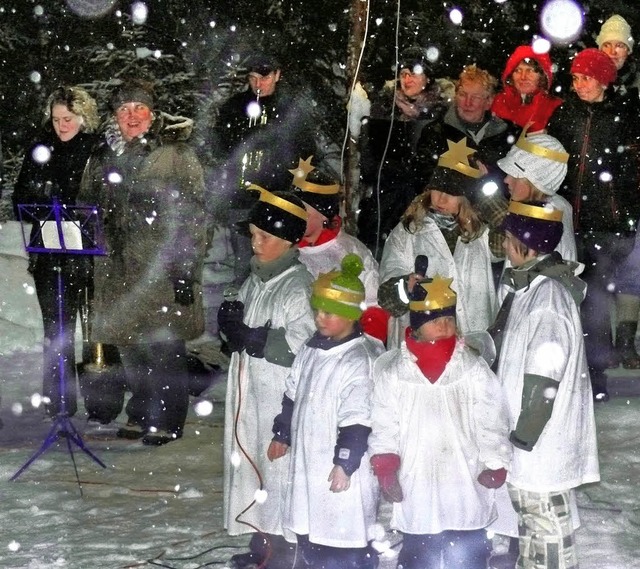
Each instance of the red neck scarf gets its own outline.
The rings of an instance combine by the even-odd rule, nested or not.
[[[412,329],[407,327],[405,334],[406,345],[410,352],[417,357],[417,364],[424,376],[433,384],[439,379],[451,357],[455,348],[457,338],[456,335],[433,342],[425,342],[416,340],[412,335]]]
[[[341,228],[342,221],[340,217],[336,216],[332,221],[333,227],[323,229],[318,237],[314,243],[311,243],[304,238],[298,245],[300,248],[304,247],[321,245],[330,241],[336,238]]]

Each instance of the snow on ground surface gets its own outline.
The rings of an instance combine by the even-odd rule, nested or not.
[[[141,443],[118,440],[113,436],[117,427],[127,421],[124,413],[103,433],[85,433],[86,423],[82,406],[70,423],[81,433],[85,446],[108,466],[105,470],[71,442],[72,456],[62,438],[37,458],[14,482],[9,480],[41,447],[52,425],[43,419],[42,409],[32,406],[32,396],[41,390],[41,331],[37,328],[39,312],[26,271],[26,257],[16,252],[20,244],[15,226],[5,224],[0,229],[0,418],[5,425],[0,431],[0,567],[8,569],[67,569],[157,567],[192,569],[200,567],[225,567],[231,555],[244,551],[249,536],[228,537],[222,527],[222,452],[225,379],[224,374],[198,399],[193,399],[183,438],[160,448],[145,447]],[[602,482],[581,489],[578,495],[582,525],[577,534],[581,569],[640,569],[640,373],[617,369],[613,374],[611,402],[596,406]],[[211,258],[212,291],[219,295],[226,280],[221,259]],[[199,402],[210,402],[211,413],[198,415],[194,410]],[[381,569],[395,568],[393,550],[381,562]],[[382,505],[380,523],[387,528],[389,505]],[[396,544],[399,538],[388,531],[384,539]],[[77,466],[81,487],[77,484],[73,461]],[[201,346],[211,350],[211,341]]]

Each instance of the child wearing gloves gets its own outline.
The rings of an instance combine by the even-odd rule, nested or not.
[[[513,446],[513,458],[507,478],[508,492],[517,516],[519,543],[518,567],[529,569],[544,567],[570,568],[578,566],[574,533],[578,523],[574,489],[580,485],[598,481],[599,475],[593,402],[578,306],[584,297],[585,285],[575,274],[577,263],[565,262],[555,251],[563,232],[562,213],[548,204],[511,201],[503,227],[506,233],[504,248],[513,268],[506,269],[499,293],[502,304],[491,331],[497,350],[497,374],[502,383],[508,403],[510,439]]]
[[[301,349],[294,361],[286,386],[281,412],[274,421],[273,438],[268,450],[268,458],[278,464],[291,448],[287,491],[284,502],[283,526],[296,534],[300,555],[307,567],[375,569],[378,558],[368,544],[373,538],[377,504],[377,489],[366,451],[370,427],[370,400],[373,387],[372,371],[374,359],[384,350],[381,342],[363,333],[359,320],[365,306],[365,287],[358,277],[363,269],[363,262],[356,254],[347,254],[342,261],[341,270],[320,275],[314,284],[311,299],[317,330]]]
[[[456,333],[456,295],[450,287],[452,279],[436,275],[415,285],[410,293],[410,325],[401,346],[380,356],[374,366],[375,385],[372,406],[372,433],[369,439],[371,462],[384,498],[393,503],[391,527],[401,532],[404,539],[397,563],[405,569],[434,569],[458,567],[462,569],[485,569],[490,549],[485,528],[496,516],[493,491],[504,483],[511,456],[511,447],[508,441],[508,416],[500,383],[483,358]]]
[[[299,259],[297,244],[303,237],[306,227],[307,214],[301,201],[289,193],[268,191],[256,186],[250,186],[260,192],[259,201],[250,209],[249,224],[253,254],[250,275],[239,290],[238,299],[223,302],[218,313],[219,328],[232,352],[229,370],[225,408],[223,516],[225,527],[231,536],[253,532],[249,553],[233,555],[231,565],[238,568],[253,564],[261,564],[270,569],[284,569],[292,566],[295,550],[285,539],[282,524],[281,507],[287,487],[288,458],[275,462],[267,461],[267,455],[273,418],[279,411],[286,380],[296,353],[313,332],[313,315],[308,301],[313,279]],[[262,490],[263,502],[255,499],[257,490]]]

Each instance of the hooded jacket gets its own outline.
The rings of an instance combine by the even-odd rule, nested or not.
[[[549,94],[553,79],[551,59],[547,53],[540,54],[535,52],[531,46],[524,45],[517,47],[507,62],[501,78],[504,90],[495,96],[491,111],[500,118],[509,120],[523,128],[530,123],[529,131],[534,132],[544,129],[556,108],[562,103],[561,99]],[[515,68],[525,59],[533,59],[539,64],[546,76],[548,85],[547,90],[536,92],[530,100],[524,100],[520,94],[510,82],[510,78]]]
[[[206,229],[204,221],[204,185],[202,169],[196,156],[186,143],[191,133],[193,122],[189,119],[159,113],[148,133],[129,142],[123,140],[113,118],[107,125],[105,139],[90,159],[82,179],[78,201],[88,205],[98,205],[103,216],[106,255],[94,257],[94,313],[92,333],[93,341],[121,345],[194,339],[204,331],[204,317],[202,301],[202,269],[205,250]],[[193,282],[195,302],[188,306],[177,304],[174,298],[174,285],[180,278]]]

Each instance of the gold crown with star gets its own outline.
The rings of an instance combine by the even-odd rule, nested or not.
[[[430,281],[417,284],[416,286],[420,286],[426,291],[427,295],[423,300],[411,300],[409,304],[410,310],[416,312],[433,311],[437,311],[452,307],[456,305],[457,295],[451,288],[452,278],[446,278],[436,274]]]
[[[297,168],[293,169],[289,169],[289,171],[293,176],[292,184],[303,191],[323,195],[334,195],[339,193],[340,189],[340,185],[336,183],[332,184],[318,184],[307,180],[307,176],[316,168],[311,163],[313,156],[309,156],[306,160],[300,158]]]
[[[448,150],[441,155],[438,160],[438,166],[453,170],[472,178],[480,178],[483,174],[481,170],[470,165],[469,158],[476,150],[467,146],[467,138],[465,137],[456,143],[451,140],[447,139]]]
[[[569,153],[555,150],[547,148],[541,145],[536,144],[527,138],[527,132],[530,125],[526,125],[521,132],[520,136],[516,142],[515,146],[531,154],[564,164],[568,163],[569,157],[570,157]]]

